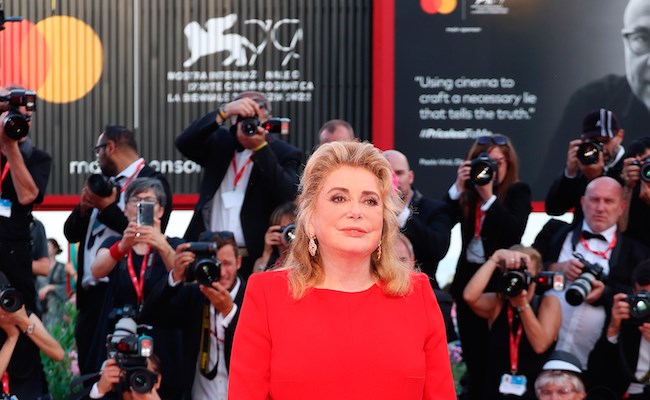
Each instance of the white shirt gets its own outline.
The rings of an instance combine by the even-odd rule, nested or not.
[[[571,283],[568,283],[563,291],[551,293],[560,300],[562,315],[562,321],[556,346],[556,350],[563,350],[574,354],[581,361],[583,371],[587,368],[588,356],[602,332],[607,314],[603,306],[593,306],[584,302],[576,307],[567,303],[565,294]],[[610,274],[609,260],[595,254],[585,248],[579,240],[574,250],[581,254],[588,262],[600,264],[606,274]],[[605,251],[616,235],[617,226],[615,225],[600,233],[606,238],[607,242],[596,239],[591,239],[586,242],[590,249],[596,251]],[[562,262],[573,259],[573,246],[572,242],[573,232],[570,232],[566,237],[557,261]],[[583,220],[582,230],[592,231]],[[607,256],[611,258],[611,250],[607,252]]]
[[[240,216],[245,195],[253,166],[253,161],[248,162],[253,153],[249,148],[241,152],[234,153],[237,172],[231,162],[221,183],[212,200],[212,205],[210,227],[210,231],[229,231],[233,233],[238,246],[243,247],[246,245],[243,233]],[[243,168],[243,172],[236,185],[234,185],[236,176]]]
[[[213,380],[206,379],[200,372],[200,358],[197,358],[197,362],[194,380],[192,390],[192,398],[198,400],[228,400],[228,371],[226,367],[225,352],[225,329],[229,326],[237,311],[237,304],[233,304],[233,308],[227,316],[223,316],[215,310],[214,306],[210,305],[211,336],[210,341],[210,352],[208,366],[208,370],[213,369],[218,352],[218,361],[217,374]],[[229,293],[234,302],[241,285],[241,281],[238,277],[233,288]]]
[[[82,283],[83,287],[93,286],[100,282],[108,282],[109,278],[106,277],[99,279],[94,278],[91,271],[91,266],[96,256],[97,251],[105,239],[112,236],[121,236],[123,232],[116,232],[97,220],[99,210],[94,208],[91,214],[84,244],[86,247],[84,253],[84,273]],[[131,177],[135,178],[134,175],[138,174],[144,164],[144,158],[139,158],[114,177],[122,186],[132,181]],[[125,203],[123,196],[124,189],[118,195],[118,200],[117,205],[123,212]]]

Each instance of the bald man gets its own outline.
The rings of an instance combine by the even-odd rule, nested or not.
[[[356,141],[354,130],[348,122],[338,119],[333,119],[324,123],[322,127],[319,130],[318,136],[319,140],[319,145],[326,143],[337,141]]]
[[[625,210],[626,204],[623,199],[623,189],[619,182],[610,177],[603,176],[594,179],[588,184],[581,202],[584,219],[581,224],[571,225],[552,220],[542,230],[536,240],[534,245],[542,254],[544,262],[550,270],[564,272],[566,279],[565,291],[557,292],[562,308],[562,324],[556,349],[574,353],[582,364],[582,368],[586,370],[588,357],[603,329],[608,311],[603,304],[611,304],[613,293],[630,292],[632,271],[634,267],[650,256],[650,251],[638,242],[621,234],[616,223]],[[588,263],[601,265],[607,280],[592,282],[593,290],[587,290],[584,302],[576,306],[569,305],[565,297],[566,290],[584,271],[584,265],[572,253],[580,253]]]
[[[404,154],[396,150],[386,150],[384,155],[391,165],[397,180],[400,196],[404,202],[404,208],[399,216],[401,230],[413,245],[416,260],[421,270],[429,276],[434,287],[439,288],[435,275],[440,260],[446,255],[450,241],[450,233],[452,226],[449,206],[444,202],[427,198],[412,186],[414,181],[414,172],[410,169],[408,161]]]

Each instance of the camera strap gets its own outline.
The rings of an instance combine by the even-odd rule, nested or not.
[[[231,163],[233,167],[235,174],[233,186],[234,191],[238,183],[241,179],[245,169],[252,161],[252,156],[249,156],[247,160],[241,168],[241,169],[237,170],[237,164],[235,155],[233,155]]]
[[[2,376],[1,381],[2,379],[2,388],[4,396],[6,397],[10,395],[9,380],[9,376],[7,372],[8,371],[5,371]]]
[[[483,219],[485,215],[485,212],[481,210],[481,206],[478,202],[476,205],[475,216],[474,237],[476,238],[480,238],[481,231],[482,229]]]
[[[2,190],[2,184],[4,180],[10,169],[10,165],[7,159],[4,166],[4,167],[0,176],[0,194]]]
[[[138,304],[140,305],[144,303],[144,297],[143,293],[145,278],[145,274],[148,268],[151,268],[153,261],[155,257],[155,251],[151,251],[150,246],[147,246],[147,250],[143,257],[140,269],[140,275],[139,280],[136,275],[133,264],[133,249],[129,250],[127,262],[127,267],[134,289],[136,293]]]
[[[205,302],[203,308],[203,313],[201,335],[199,360],[200,364],[200,372],[206,379],[211,380],[215,378],[217,373],[219,363],[218,344],[216,349],[217,351],[216,363],[212,370],[209,370],[210,348],[212,331],[211,326],[210,309],[211,303]],[[216,320],[215,322],[215,336],[217,335]]]
[[[131,182],[137,177],[140,171],[144,168],[145,162],[143,159],[136,167],[136,169],[134,173],[128,178],[120,188],[120,192],[123,193]]]
[[[584,248],[593,254],[601,257],[606,260],[609,259],[609,258],[607,254],[608,252],[614,249],[617,243],[617,235],[614,235],[614,236],[612,241],[604,251],[597,251],[590,248],[587,241],[584,237],[580,236],[580,242]]]
[[[523,331],[523,325],[521,321],[519,322],[516,334],[513,333],[514,317],[514,312],[512,307],[509,303],[507,306],[508,322],[509,330],[508,328],[509,336],[509,356],[510,360],[511,372],[514,375],[516,375],[518,368],[518,356],[519,346],[521,339]]]

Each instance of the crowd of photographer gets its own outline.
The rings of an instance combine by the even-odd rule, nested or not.
[[[512,140],[501,134],[480,137],[470,148],[444,200],[427,199],[414,186],[414,176],[405,156],[396,150],[385,151],[403,204],[398,219],[405,246],[404,262],[414,263],[430,277],[447,324],[449,340],[458,332],[467,368],[461,399],[552,398],[553,393],[581,398],[593,392],[606,399],[650,397],[650,253],[647,226],[650,216],[650,139],[644,138],[622,147],[624,132],[613,113],[602,108],[585,115],[580,139],[570,140],[565,168],[546,195],[546,211],[552,216],[575,210],[572,224],[551,219],[538,234],[532,249],[519,246],[531,209],[531,188],[519,179],[519,162]],[[79,243],[76,302],[79,311],[75,334],[83,389],[73,398],[226,399],[233,341],[249,275],[282,267],[296,232],[296,197],[302,156],[300,150],[273,136],[287,128],[287,119],[272,117],[270,102],[260,93],[248,92],[191,123],[175,142],[182,154],[203,166],[204,173],[194,214],[183,239],[166,237],[165,230],[172,208],[172,191],[164,176],[150,168],[139,154],[133,132],[121,126],[106,126],[93,149],[103,173],[89,177],[64,229],[67,240]],[[52,159],[32,145],[27,136],[34,94],[17,89],[0,99],[15,105],[1,115],[0,133],[2,201],[0,207],[0,270],[7,278],[0,288],[0,343],[0,372],[6,371],[4,393],[27,399],[48,398],[37,349],[58,360],[63,351],[37,317],[29,232],[32,206],[42,200]],[[448,249],[451,227],[460,222],[462,249],[450,291],[454,301],[457,332],[451,319],[449,295],[439,289],[435,277],[437,265]],[[555,349],[570,354],[581,379],[542,367]],[[335,137],[355,140],[350,126],[333,120],[318,133],[326,141]]]

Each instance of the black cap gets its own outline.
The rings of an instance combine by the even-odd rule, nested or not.
[[[608,110],[602,108],[593,111],[586,115],[583,121],[582,139],[602,137],[609,139],[615,137],[619,129],[618,120],[614,113]]]

